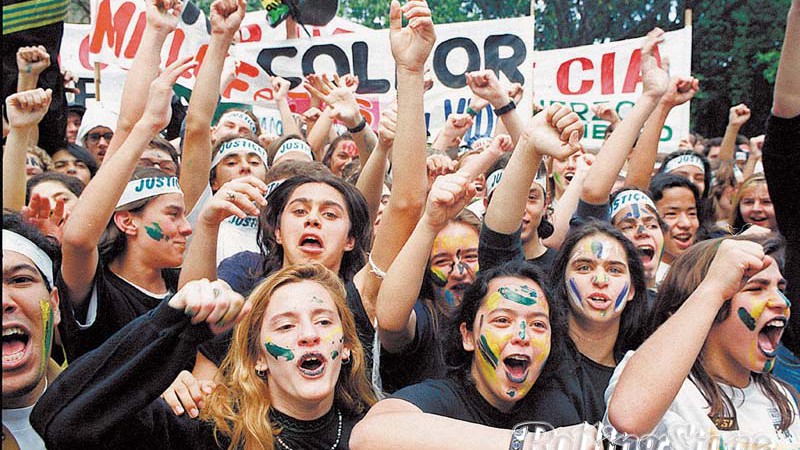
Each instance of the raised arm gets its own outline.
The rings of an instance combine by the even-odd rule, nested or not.
[[[396,136],[392,152],[393,174],[393,193],[383,213],[382,224],[374,241],[371,254],[372,262],[384,271],[388,269],[414,228],[422,212],[427,194],[426,163],[426,135],[423,104],[424,84],[424,66],[436,40],[430,9],[424,0],[411,1],[401,6],[397,0],[392,0],[390,14],[390,34],[391,48],[397,70],[397,98],[398,106]],[[365,267],[358,275],[363,277],[362,281],[356,283],[363,298],[368,302],[374,302],[382,281]],[[408,18],[408,25],[402,28],[402,17]],[[368,272],[368,276],[361,275]]]
[[[570,221],[578,206],[583,187],[584,182],[596,157],[590,153],[586,153],[581,155],[577,162],[575,174],[556,205],[553,210],[551,221],[554,230],[550,237],[542,240],[542,243],[546,246],[558,250],[563,243],[570,228]]]
[[[382,112],[378,133],[379,139],[377,145],[370,155],[360,174],[356,184],[357,189],[364,195],[368,208],[371,223],[375,222],[379,210],[388,163],[388,153],[394,143],[397,115],[395,103]]]
[[[210,7],[211,36],[209,45],[198,74],[189,104],[186,120],[186,128],[184,137],[180,183],[183,192],[187,211],[191,211],[208,184],[211,167],[211,137],[210,128],[219,95],[221,73],[228,50],[245,14],[246,6],[245,0],[215,0]]]
[[[86,187],[74,208],[64,228],[62,240],[62,277],[71,292],[69,298],[76,302],[85,302],[91,289],[99,257],[98,244],[105,228],[114,213],[115,208],[144,150],[152,138],[168,124],[171,116],[170,102],[172,94],[172,87],[182,73],[196,65],[189,57],[177,61],[165,69],[163,73],[151,83],[145,111],[114,158],[105,162],[95,176]],[[72,304],[79,308],[84,303]]]
[[[475,95],[482,97],[492,106],[496,116],[498,110],[507,109],[511,104],[512,100],[507,91],[502,88],[494,71],[490,70],[480,70],[482,71],[468,72],[466,75],[467,84]],[[514,107],[502,113],[498,117],[505,127],[506,133],[510,135],[514,144],[516,145],[524,126],[522,119]]]
[[[25,204],[26,190],[26,178],[25,161],[28,148],[36,144],[35,136],[38,135],[38,125],[48,111],[52,98],[52,91],[39,88],[14,94],[6,98],[5,103],[9,121],[10,130],[3,153],[3,208],[18,212],[20,212]]]
[[[561,158],[566,157],[580,149],[579,141],[583,135],[584,127],[578,116],[569,107],[555,103],[549,107],[546,113],[538,114],[530,119],[529,124],[524,130],[504,171],[502,180],[494,192],[484,217],[484,223],[492,230],[498,233],[511,234],[519,229],[524,213],[529,191],[541,161],[542,155],[547,154]]]
[[[29,91],[37,88],[39,75],[50,66],[51,62],[50,56],[44,46],[40,45],[38,46],[20,47],[17,51],[16,58],[18,71],[17,92]]]
[[[181,0],[147,0],[145,4],[146,14],[146,25],[137,51],[131,67],[126,76],[121,99],[120,112],[114,136],[107,149],[105,159],[110,158],[115,151],[120,147],[142,115],[148,98],[140,93],[147,91],[151,83],[158,75],[161,62],[160,53],[168,34],[176,29],[183,5]]]
[[[451,113],[448,117],[444,125],[437,135],[432,144],[433,149],[445,154],[449,148],[458,148],[463,137],[469,129],[474,123],[472,116],[467,113]]]
[[[800,115],[800,80],[797,76],[800,71],[800,0],[793,0],[787,19],[787,27],[776,79],[772,111],[775,116],[783,118],[790,118]]]
[[[751,118],[751,110],[744,104],[740,104],[730,108],[729,113],[729,120],[720,148],[719,157],[719,161],[734,161],[736,141],[740,128]]]
[[[607,140],[603,144],[584,184],[581,198],[584,202],[597,205],[607,202],[610,192],[617,177],[634,145],[642,127],[667,89],[669,82],[669,77],[665,69],[659,67],[653,53],[654,47],[663,40],[664,31],[657,27],[649,33],[642,48],[642,69],[643,93],[624,119],[620,122]]]
[[[617,431],[637,436],[644,436],[653,430],[671,405],[704,345],[708,333],[723,303],[738,291],[744,277],[758,272],[767,265],[763,249],[759,244],[747,241],[726,240],[721,243],[704,279],[680,308],[646,340],[630,359],[621,374],[608,403],[608,418]]]
[[[273,88],[273,98],[279,110],[283,127],[283,135],[302,135],[301,131],[294,119],[293,114],[288,103],[288,94],[290,87],[290,82],[280,76],[269,77]]]
[[[248,216],[258,216],[259,211],[258,207],[266,207],[264,196],[268,187],[263,181],[253,176],[247,176],[229,181],[223,185],[203,207],[194,230],[194,237],[185,256],[179,280],[179,288],[192,280],[207,279],[212,281],[217,279],[216,263],[217,245],[220,224],[231,215],[244,219]]]
[[[691,77],[676,76],[671,79],[669,87],[648,119],[629,159],[628,172],[626,178],[626,184],[644,191],[648,189],[654,166],[657,159],[658,145],[663,128],[671,109],[692,99],[699,90],[699,81]]]

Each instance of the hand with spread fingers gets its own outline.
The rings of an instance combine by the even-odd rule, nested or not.
[[[390,39],[392,55],[398,68],[415,72],[424,73],[425,63],[432,50],[436,40],[433,22],[428,4],[425,0],[411,0],[402,5],[396,0],[392,0],[390,8]],[[403,18],[408,19],[408,25],[403,28],[402,23]]]
[[[190,418],[194,418],[198,417],[200,411],[204,408],[205,404],[204,400],[207,395],[211,394],[216,386],[216,383],[212,380],[199,380],[190,372],[185,370],[180,372],[177,378],[164,392],[161,397],[175,414],[175,415],[180,416],[187,412]]]
[[[309,93],[319,98],[328,105],[331,119],[340,121],[347,127],[352,128],[360,124],[363,119],[355,95],[358,85],[358,77],[352,76],[339,77],[339,74],[334,74],[332,80],[328,78],[327,73],[322,76],[307,77],[304,87]]]
[[[668,71],[669,65],[666,57],[662,59],[662,67],[659,66],[654,54],[654,50],[657,45],[664,42],[664,36],[665,32],[659,28],[655,28],[647,34],[646,38],[641,50],[641,68],[643,87],[643,95],[647,95],[657,99],[662,97],[669,87],[670,79]]]
[[[242,219],[251,216],[259,216],[260,208],[266,206],[265,194],[267,190],[266,184],[261,180],[253,176],[246,176],[229,181],[223,185],[207,203],[201,211],[199,221],[210,226],[216,227],[227,218],[233,215]]]
[[[220,334],[230,329],[244,317],[250,310],[252,305],[239,294],[234,291],[223,281],[218,280],[212,282],[206,279],[189,281],[169,300],[168,305],[174,309],[182,311],[191,318],[191,324],[205,323],[214,334]]]
[[[54,208],[51,204],[50,200],[36,193],[31,196],[29,204],[21,209],[21,216],[29,223],[33,225],[41,231],[44,235],[55,239],[60,243],[62,239],[63,231],[63,227],[66,222],[68,215],[65,211],[64,202],[64,198],[57,199]]]
[[[177,60],[167,67],[164,70],[150,85],[149,96],[144,112],[140,120],[155,132],[159,132],[169,124],[172,115],[171,102],[173,91],[173,87],[179,77],[186,71],[198,65],[191,55]]]

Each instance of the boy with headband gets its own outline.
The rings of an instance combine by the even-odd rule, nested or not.
[[[3,448],[44,449],[44,443],[29,424],[29,417],[34,405],[60,371],[58,365],[49,358],[55,326],[60,322],[58,290],[53,286],[53,258],[59,253],[55,245],[15,213],[3,213],[2,249],[3,253],[3,373]]]

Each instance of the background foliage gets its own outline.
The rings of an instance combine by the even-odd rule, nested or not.
[[[534,0],[536,35],[535,48],[545,50],[641,36],[657,25],[668,31],[684,26],[684,9],[693,9],[692,75],[701,80],[701,91],[692,103],[692,128],[706,137],[720,136],[724,133],[729,106],[746,103],[753,110],[753,116],[741,132],[748,136],[760,135],[771,104],[774,79],[790,0]],[[445,23],[530,15],[531,0],[430,0],[434,23]],[[340,0],[338,15],[373,28],[385,28],[388,24],[388,0]],[[72,1],[68,21],[88,23],[88,0]],[[259,0],[248,0],[248,11],[261,9]],[[207,12],[211,0],[196,0],[199,6]]]

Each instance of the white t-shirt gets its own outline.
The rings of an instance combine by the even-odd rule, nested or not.
[[[739,430],[719,430],[708,416],[708,404],[697,387],[687,378],[683,383],[675,399],[648,438],[647,448],[672,449],[712,449],[729,450],[750,449],[795,450],[800,449],[800,417],[797,416],[798,408],[788,391],[781,389],[792,404],[795,412],[795,419],[786,431],[779,431],[780,417],[777,406],[764,394],[756,383],[752,382],[745,388],[740,389],[721,384],[721,388],[729,397],[736,412],[736,422]],[[630,350],[615,370],[605,394],[607,405],[612,395],[620,375],[634,352]],[[614,429],[609,420],[607,411],[603,420],[603,432],[605,437],[621,446],[626,437]],[[654,444],[656,440],[660,442],[660,446]]]
[[[243,251],[247,251],[260,252],[257,243],[258,217],[254,216],[250,216],[245,219],[241,219],[235,216],[230,216],[221,223],[218,233],[216,260],[217,267],[223,259]],[[198,222],[200,213],[207,203],[213,196],[210,186],[207,186],[195,205],[187,216],[187,219],[194,230]]]
[[[21,450],[46,450],[44,442],[32,427],[30,423],[29,418],[34,406],[15,409],[2,409],[2,422],[4,427],[6,427],[13,436]]]

